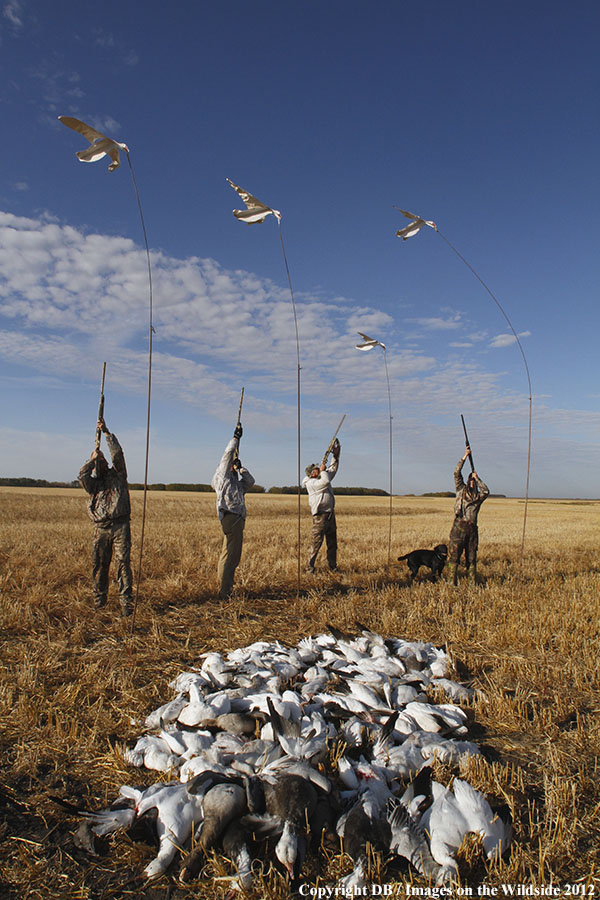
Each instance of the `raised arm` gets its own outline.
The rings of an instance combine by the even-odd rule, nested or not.
[[[455,489],[457,493],[460,490],[465,487],[465,483],[462,474],[462,469],[466,460],[470,453],[470,448],[467,444],[465,452],[463,456],[458,462],[454,471],[454,475]]]
[[[94,488],[96,481],[92,476],[95,464],[95,460],[97,451],[94,450],[91,457],[84,463],[79,472],[78,479],[80,485],[90,495],[94,493]]]
[[[107,443],[111,456],[114,469],[121,474],[127,477],[127,473],[124,454],[116,436],[107,430],[105,433]]]
[[[489,495],[489,489],[487,485],[481,480],[474,470],[473,475],[477,483],[481,502],[486,499]]]
[[[247,490],[252,487],[255,483],[255,478],[251,474],[246,468],[242,466],[238,471],[240,475],[241,480],[244,490]]]
[[[214,490],[218,490],[224,478],[229,471],[234,458],[234,454],[239,446],[239,438],[233,437],[228,444],[211,481],[211,485]]]

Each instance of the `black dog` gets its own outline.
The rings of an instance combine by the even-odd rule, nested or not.
[[[430,568],[432,572],[434,581],[441,575],[448,555],[448,548],[444,543],[436,546],[433,550],[423,549],[415,550],[408,554],[398,557],[398,560],[406,560],[410,571],[411,584],[421,566],[426,566]]]

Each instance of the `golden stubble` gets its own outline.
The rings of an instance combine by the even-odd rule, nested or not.
[[[315,577],[302,572],[301,591],[297,596],[296,497],[249,494],[244,550],[233,597],[223,605],[217,595],[216,565],[222,539],[212,494],[150,492],[140,595],[134,636],[120,616],[115,582],[105,610],[92,610],[90,559],[92,531],[82,490],[0,488],[0,674],[0,895],[31,897],[167,897],[223,898],[228,890],[229,861],[213,855],[196,885],[175,888],[169,875],[148,886],[138,874],[155,850],[119,834],[105,841],[105,855],[94,859],[73,847],[75,819],[56,805],[53,795],[94,810],[115,800],[120,784],[146,785],[168,777],[126,767],[120,746],[141,733],[144,716],[174,694],[167,683],[209,649],[224,652],[259,639],[277,639],[295,644],[300,637],[327,630],[328,623],[352,631],[357,621],[382,634],[447,646],[456,676],[479,690],[469,710],[472,738],[484,747],[487,758],[471,760],[465,773],[473,785],[512,810],[515,834],[511,851],[499,863],[484,862],[477,840],[467,840],[459,852],[462,884],[476,885],[592,883],[600,871],[600,700],[599,687],[600,501],[530,500],[523,569],[518,568],[523,501],[490,497],[480,515],[479,585],[432,583],[422,571],[411,588],[405,563],[396,563],[386,573],[389,500],[381,497],[337,498],[340,571],[333,576],[325,569],[324,551]],[[447,541],[452,518],[452,498],[394,498],[393,559],[413,549]],[[305,878],[313,884],[331,882],[352,867],[348,857],[324,847],[305,864]],[[287,896],[287,885],[267,862],[250,896],[278,899]],[[369,865],[376,881],[424,883],[397,863],[387,864],[375,855]],[[133,565],[136,574],[142,497],[132,492]],[[302,497],[302,569],[310,541],[310,515]],[[437,767],[438,778],[448,781],[456,774]],[[328,763],[335,772],[336,747]]]

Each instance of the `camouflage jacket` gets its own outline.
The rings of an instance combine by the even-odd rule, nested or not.
[[[245,494],[255,483],[255,479],[246,468],[242,467],[239,470],[240,479],[236,473],[231,471],[231,467],[234,457],[234,452],[239,446],[238,438],[232,438],[228,444],[211,482],[211,486],[217,494],[217,512],[221,520],[225,512],[229,512],[246,517]]]
[[[79,473],[78,479],[80,484],[89,495],[88,506],[88,512],[92,521],[99,525],[107,525],[130,516],[130,501],[127,480],[127,473],[123,451],[115,435],[108,433],[106,438],[113,465],[104,475],[96,478],[94,474],[95,464],[94,460],[90,459],[84,463]]]
[[[461,458],[458,463],[454,471],[454,477],[456,494],[456,498],[454,512],[456,517],[472,524],[476,524],[480,506],[489,495],[489,488],[476,476],[476,480],[478,488],[478,493],[475,497],[469,496],[466,485],[462,476],[462,469],[465,461]]]

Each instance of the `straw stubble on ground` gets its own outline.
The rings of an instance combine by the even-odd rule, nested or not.
[[[78,490],[0,488],[2,512],[0,625],[2,635],[0,827],[0,897],[224,897],[229,884],[212,878],[231,873],[225,859],[210,860],[199,883],[185,889],[167,875],[154,884],[144,884],[139,872],[156,851],[121,834],[108,840],[102,856],[94,859],[73,845],[74,818],[55,805],[53,795],[93,810],[113,802],[121,784],[149,784],[167,777],[125,766],[119,748],[125,739],[139,736],[144,716],[173,695],[167,683],[209,649],[224,652],[259,639],[277,639],[295,644],[300,637],[326,631],[328,623],[350,631],[357,620],[379,633],[447,646],[458,676],[486,695],[472,703],[470,736],[486,748],[486,759],[471,761],[467,775],[473,785],[511,808],[516,833],[511,851],[499,864],[485,864],[475,841],[464,842],[459,869],[465,885],[540,884],[591,884],[600,872],[599,568],[599,501],[530,501],[524,567],[519,578],[518,559],[523,513],[523,501],[490,498],[480,514],[479,586],[434,584],[422,572],[411,588],[404,562],[386,572],[388,500],[384,498],[337,498],[340,572],[303,576],[297,597],[296,497],[250,495],[243,558],[232,599],[224,605],[217,598],[216,566],[221,540],[212,494],[160,493],[150,494],[142,582],[134,638],[120,616],[114,583],[107,608],[92,610],[90,584],[91,523],[86,519],[84,494]],[[452,499],[395,498],[392,559],[417,547],[431,547],[447,538],[452,518]],[[266,870],[258,879],[253,897],[286,897],[286,884],[279,872]],[[350,860],[325,849],[318,863],[322,883],[350,870]],[[375,877],[391,885],[420,879],[397,862],[385,867],[375,858]],[[139,534],[141,494],[132,494],[134,543]],[[303,499],[303,565],[310,538],[310,519]],[[317,861],[311,858],[303,875],[314,884]]]

